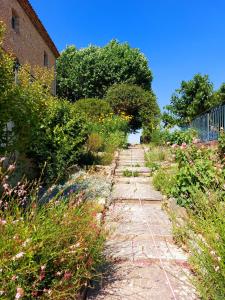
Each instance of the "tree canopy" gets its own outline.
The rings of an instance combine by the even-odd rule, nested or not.
[[[131,116],[132,118],[130,122],[131,129],[135,130],[140,128],[144,126],[150,126],[154,124],[159,117],[160,111],[155,96],[152,92],[144,90],[144,89],[136,85],[128,84],[116,84],[109,88],[106,95],[106,99],[110,104],[116,114],[123,112],[127,115]]]
[[[139,49],[133,48],[127,43],[120,43],[113,39],[110,43],[103,47],[91,46],[82,49],[78,49],[74,46],[68,47],[61,55],[57,62],[57,89],[59,96],[64,97],[73,102],[82,98],[103,98],[105,95],[109,87],[117,83],[126,83],[139,85],[146,90],[151,90],[152,74],[148,66],[148,62],[145,56],[141,53]]]
[[[176,90],[172,96],[170,105],[166,106],[167,112],[164,113],[164,118],[165,122],[167,122],[179,125],[188,125],[193,119],[193,118],[202,113],[211,107],[213,99],[214,92],[213,91],[213,85],[210,81],[208,75],[196,74],[191,80],[187,81],[182,81],[180,88]]]

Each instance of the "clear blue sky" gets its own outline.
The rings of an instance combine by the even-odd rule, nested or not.
[[[147,57],[154,76],[153,88],[157,96],[161,108],[169,102],[172,92],[179,87],[181,80],[188,80],[197,72],[209,74],[216,88],[225,80],[225,0],[63,0],[29,0],[61,52],[67,45],[75,44],[78,48],[91,44],[104,45],[114,38],[122,42],[127,41],[134,47],[140,48]]]

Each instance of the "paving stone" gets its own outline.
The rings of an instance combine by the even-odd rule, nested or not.
[[[199,299],[189,280],[192,275],[187,262],[187,254],[181,249],[176,246],[173,241],[171,222],[166,214],[161,208],[162,195],[158,192],[154,190],[150,179],[143,176],[129,178],[117,175],[122,175],[122,170],[127,167],[126,162],[139,161],[144,162],[144,150],[139,146],[135,145],[126,150],[120,151],[119,165],[116,171],[117,176],[113,179],[115,183],[112,194],[113,201],[106,215],[106,229],[109,233],[106,243],[105,252],[107,262],[101,271],[101,280],[92,287],[88,292],[87,299],[90,300],[137,300],[141,299],[152,300],[195,300]],[[147,168],[141,167],[142,175],[150,173]]]

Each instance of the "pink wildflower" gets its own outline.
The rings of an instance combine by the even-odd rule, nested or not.
[[[65,271],[63,279],[64,278],[66,280],[70,280],[72,277],[72,273],[68,271]]]
[[[15,164],[13,164],[8,167],[8,172],[10,172],[14,171],[16,167],[15,168]]]
[[[9,188],[9,184],[5,183],[3,185],[4,190],[8,190]]]
[[[186,143],[182,143],[181,147],[179,148],[184,149],[188,146],[187,145]]]
[[[170,147],[175,148],[179,146],[176,144],[174,144]]]
[[[13,275],[12,277],[12,281],[16,281],[16,280],[18,277],[19,276]]]
[[[4,225],[8,222],[6,220],[0,219],[0,225]]]

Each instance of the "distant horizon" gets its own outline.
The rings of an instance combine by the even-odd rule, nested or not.
[[[123,1],[111,0],[107,1],[100,0],[92,1],[88,0],[84,2],[80,0],[74,1],[67,1],[66,5],[56,3],[59,1],[29,0],[61,53],[67,46],[74,45],[80,49],[90,45],[103,46],[113,39],[123,42],[127,42],[133,47],[138,48],[147,57],[153,76],[152,88],[156,95],[161,109],[170,102],[171,94],[179,87],[182,80],[191,80],[196,73],[207,74],[217,90],[225,80],[225,62],[224,58],[225,48],[225,42],[222,38],[225,34],[225,1],[219,0],[213,2],[200,0],[197,2],[193,0],[186,1],[172,0],[142,0],[141,6],[138,1]]]

